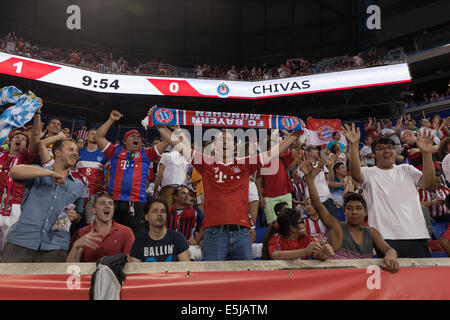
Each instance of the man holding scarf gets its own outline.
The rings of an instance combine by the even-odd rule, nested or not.
[[[205,218],[204,225],[205,233],[204,237],[203,256],[205,261],[244,260],[253,260],[252,248],[249,231],[250,225],[248,213],[249,176],[276,157],[300,137],[300,131],[294,131],[281,142],[273,146],[270,151],[239,159],[234,157],[234,136],[223,130],[217,134],[214,140],[214,155],[207,155],[191,149],[191,143],[184,135],[181,140],[173,134],[166,125],[156,125],[162,138],[182,153],[185,158],[192,163],[202,176],[205,199]],[[153,119],[153,112],[157,112],[154,107],[148,112],[149,119]]]

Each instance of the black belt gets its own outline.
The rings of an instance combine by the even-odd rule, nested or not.
[[[245,229],[249,229],[247,227],[236,224],[228,224],[224,225],[212,226],[215,228],[228,231],[238,231],[245,228]]]

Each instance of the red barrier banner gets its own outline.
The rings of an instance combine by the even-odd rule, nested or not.
[[[178,272],[168,273],[129,274],[123,284],[121,295],[121,300],[287,300],[450,300],[450,267],[417,267],[415,268],[402,268],[395,274],[384,272],[377,268],[359,269],[327,269],[252,271],[202,272],[182,273]],[[32,300],[36,299],[77,300],[89,299],[90,275],[82,275],[80,281],[76,281],[69,275],[2,275],[0,279],[0,300]]]

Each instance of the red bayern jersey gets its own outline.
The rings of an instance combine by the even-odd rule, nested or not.
[[[138,151],[134,153],[129,152],[122,146],[109,143],[102,151],[106,157],[111,162],[110,179],[108,188],[108,192],[113,195],[113,200],[127,201],[146,202],[146,188],[151,163],[159,157],[157,148],[154,146],[150,148],[142,148]]]
[[[248,216],[248,203],[249,183],[250,175],[252,174],[262,166],[262,160],[259,155],[240,159],[234,158],[231,163],[225,164],[219,161],[214,162],[215,159],[194,151],[193,152],[192,163],[202,177],[204,196],[205,201],[204,206],[204,212],[205,218],[203,224],[203,228],[227,224],[237,224],[250,228],[250,224]]]
[[[9,171],[13,166],[21,164],[32,164],[37,154],[32,154],[28,146],[25,150],[15,155],[11,155],[9,151],[2,148],[0,148],[0,199],[1,201],[0,206],[1,214],[6,215],[10,215],[10,210],[7,210],[11,204],[21,204],[23,196],[25,192],[25,186],[15,183],[13,179],[9,175]]]
[[[292,192],[292,186],[289,177],[288,173],[288,169],[293,160],[292,151],[283,153],[279,158],[273,159],[269,164],[265,165],[262,169],[258,171],[257,178],[263,177],[264,181],[264,185],[263,196],[271,198],[281,196]]]
[[[274,234],[269,240],[268,249],[270,258],[272,258],[273,252],[278,251],[282,251],[295,250],[304,249],[310,244],[308,243],[314,242],[313,238],[308,235],[301,237],[296,240],[292,240],[285,238],[278,234]],[[304,257],[300,260],[307,260],[309,257]]]
[[[80,156],[76,166],[78,171],[88,179],[89,185],[89,191],[91,196],[103,190],[103,186],[105,181],[104,171],[105,169],[105,165],[108,161],[104,154],[98,149],[92,152],[88,151],[87,148],[82,148],[80,151]]]

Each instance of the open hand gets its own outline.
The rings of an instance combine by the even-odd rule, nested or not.
[[[432,130],[423,130],[419,132],[417,141],[417,145],[422,153],[432,153],[433,151],[433,137],[431,131]]]
[[[352,122],[351,127],[347,124],[345,124],[343,129],[343,133],[347,140],[350,144],[358,144],[360,139],[360,131],[359,127],[355,129],[355,124],[353,123]]]

